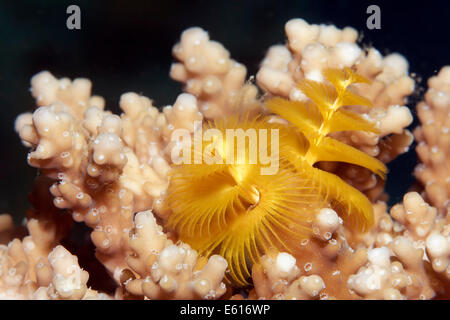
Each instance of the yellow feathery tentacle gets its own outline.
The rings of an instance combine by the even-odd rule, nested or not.
[[[357,229],[365,231],[373,224],[373,208],[370,202],[366,196],[358,190],[353,187],[334,174],[312,167],[301,162],[297,162],[297,169],[310,177],[316,183],[320,193],[326,200],[331,202],[332,206],[339,212],[344,215],[344,218],[349,225]]]
[[[313,132],[318,133],[323,121],[321,114],[317,106],[310,101],[290,101],[279,97],[275,97],[266,101],[266,107],[271,111],[281,116],[299,128],[304,133]],[[380,133],[376,125],[376,122],[365,118],[357,113],[344,109],[335,110],[333,117],[328,121],[327,126],[322,128],[322,133],[325,135],[332,132],[343,131],[364,131],[376,133]]]
[[[260,170],[266,166],[259,162],[251,164],[247,155],[242,164],[226,163],[222,165],[208,165],[204,163],[196,165],[180,165],[174,167],[166,197],[166,202],[171,211],[167,226],[176,230],[181,240],[189,244],[203,255],[220,254],[228,261],[230,271],[226,279],[239,286],[247,285],[252,264],[271,249],[291,251],[284,239],[302,239],[309,236],[311,231],[308,223],[316,212],[327,205],[318,188],[309,175],[301,175],[289,160],[292,156],[287,152],[306,153],[308,145],[306,141],[294,128],[265,119],[247,121],[224,121],[210,125],[225,135],[227,129],[279,129],[279,151],[276,155],[279,167],[273,175],[263,175]],[[209,174],[201,174],[202,165]],[[227,140],[224,144],[224,150],[230,147]],[[269,145],[272,139],[269,133],[268,138]],[[221,152],[222,158],[227,156]]]
[[[338,204],[349,213],[347,220],[353,221],[353,225],[364,227],[373,220],[372,208],[367,198],[361,193],[347,184],[335,175],[328,173],[319,174],[320,170],[312,167],[318,161],[335,161],[355,164],[367,168],[384,179],[387,172],[386,166],[380,161],[353,147],[327,136],[330,133],[340,131],[354,131],[358,130],[375,133],[379,133],[375,122],[367,119],[356,113],[342,107],[355,105],[372,106],[371,101],[352,92],[348,86],[357,83],[371,83],[367,79],[355,73],[349,68],[341,69],[326,69],[321,72],[327,81],[321,82],[304,79],[296,85],[310,100],[302,101],[290,101],[277,97],[266,100],[266,105],[271,111],[283,117],[299,129],[308,141],[309,145],[307,152],[299,151],[294,145],[288,153],[290,161],[298,166],[304,160],[308,163],[320,185],[322,190],[327,185],[326,189],[334,192],[326,192],[325,198]],[[347,194],[342,194],[337,190],[345,190]]]
[[[324,120],[329,118],[329,116],[334,110],[338,108],[338,105],[334,106],[338,98],[338,95],[335,88],[330,84],[325,82],[321,82],[309,80],[304,80],[297,83],[297,87],[318,107],[321,113]]]
[[[362,76],[356,73],[349,67],[345,67],[342,69],[337,69],[327,68],[321,71],[322,73],[327,80],[335,86],[336,90],[344,90],[350,85],[356,83],[363,83],[370,84],[370,80],[369,80]]]
[[[229,212],[230,217],[225,227],[216,230],[214,234],[209,237],[199,236],[179,229],[180,239],[190,244],[202,254],[208,255],[215,253],[222,255],[228,260],[230,268],[229,280],[239,285],[246,285],[250,275],[249,271],[253,263],[257,262],[259,257],[266,253],[271,249],[276,249],[284,251],[292,251],[282,239],[302,239],[308,237],[311,231],[307,222],[312,218],[315,212],[326,205],[321,195],[319,187],[307,174],[299,175],[295,168],[286,162],[282,164],[277,174],[273,176],[255,175],[248,178],[257,189],[260,196],[258,202],[241,211]]]
[[[329,133],[333,132],[344,131],[363,131],[375,133],[379,133],[379,130],[376,125],[376,122],[365,118],[361,115],[345,109],[340,109],[335,112],[333,117],[330,120],[328,125]]]
[[[322,115],[316,105],[309,101],[304,102],[302,101],[290,101],[279,97],[275,97],[270,99],[266,101],[266,107],[271,111],[281,116],[299,128],[301,132],[307,134],[311,132],[318,132],[323,121]]]
[[[332,161],[349,163],[365,167],[378,175],[382,178],[385,179],[387,168],[382,162],[357,149],[335,139],[325,137],[316,144],[311,146],[307,155],[308,160],[311,159],[309,163],[313,164],[320,161]]]
[[[216,130],[207,138],[196,135],[190,154],[202,158],[207,155],[219,162],[209,164],[204,162],[174,166],[166,196],[166,203],[172,211],[167,224],[178,233],[180,240],[187,242],[201,254],[207,256],[216,253],[222,255],[228,262],[229,267],[228,280],[238,286],[247,285],[251,267],[262,255],[274,250],[291,251],[292,239],[300,239],[310,236],[310,226],[314,215],[322,208],[331,204],[351,226],[365,231],[373,222],[373,208],[368,199],[360,192],[335,175],[314,167],[315,163],[321,161],[341,161],[366,167],[384,178],[387,170],[383,163],[352,147],[327,136],[330,132],[359,130],[378,133],[376,123],[342,107],[356,105],[371,106],[371,102],[351,91],[350,84],[369,82],[348,68],[341,70],[329,69],[322,71],[327,82],[318,82],[307,80],[299,81],[298,86],[310,100],[295,102],[276,97],[265,101],[267,108],[291,123],[285,124],[274,116],[263,118],[234,117],[205,124],[203,128]],[[257,146],[264,149],[267,158],[271,142],[278,142],[277,148],[271,151],[272,160],[276,159],[277,170],[268,176],[260,170],[269,166],[262,162],[260,157],[255,163],[250,155],[250,148]],[[245,138],[239,147],[233,134],[228,141],[228,129],[239,131]],[[276,130],[276,135],[258,135],[250,130]],[[196,143],[201,142],[200,148],[195,148]]]

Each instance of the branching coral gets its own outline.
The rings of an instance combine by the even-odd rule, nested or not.
[[[420,162],[414,173],[424,187],[424,193],[408,192],[402,202],[389,209],[380,196],[384,182],[374,176],[385,173],[384,163],[407,151],[413,138],[406,128],[412,121],[411,113],[404,105],[415,84],[408,74],[408,62],[397,53],[383,57],[375,48],[361,49],[356,43],[359,34],[352,28],[339,29],[333,26],[311,25],[298,18],[286,23],[287,45],[271,47],[256,76],[257,84],[266,94],[259,99],[257,86],[246,80],[246,68],[230,58],[229,52],[200,28],[187,29],[173,50],[176,61],[171,68],[171,77],[183,83],[185,92],[179,95],[173,105],[158,110],[149,98],[133,93],[122,94],[119,105],[123,112],[119,117],[106,110],[104,98],[91,95],[91,82],[86,79],[58,79],[45,70],[32,78],[31,91],[37,106],[36,111],[18,116],[15,125],[24,145],[30,149],[28,164],[39,169],[24,225],[14,228],[9,214],[0,216],[0,298],[21,299],[194,299],[243,298],[232,286],[249,284],[247,291],[249,299],[417,299],[448,298],[450,290],[450,245],[448,205],[448,100],[449,66],[428,81],[429,88],[417,110],[421,125],[415,132]],[[202,130],[217,129],[208,142],[217,148],[212,153],[207,144],[199,148],[202,155],[208,148],[210,158],[223,160],[230,151],[237,155],[237,149],[217,138],[229,128],[246,130],[253,129],[278,130],[280,147],[264,154],[277,158],[275,175],[263,175],[259,169],[271,169],[267,162],[249,163],[250,158],[244,155],[239,163],[178,165],[185,155],[199,155],[190,149],[202,137]],[[92,278],[100,277],[76,250],[72,232],[79,226],[71,220],[85,223],[98,259],[114,282],[112,290],[103,284],[91,289]],[[184,136],[175,135],[181,128]],[[257,136],[256,145],[264,140]],[[366,227],[365,232],[354,226]]]
[[[192,299],[196,298],[207,299],[213,299],[221,297],[226,292],[226,286],[222,281],[227,265],[225,259],[215,254],[206,261],[198,257],[198,253],[183,243],[173,244],[161,230],[150,210],[136,214],[135,219],[134,233],[130,236],[129,242],[133,252],[127,259],[127,263],[134,272],[140,276],[136,280],[132,273],[127,269],[122,272],[121,280],[127,291],[135,295],[142,296],[152,299]]]
[[[262,107],[260,102],[256,99],[257,89],[255,86],[248,84],[244,86],[246,78],[246,67],[230,58],[229,53],[220,43],[209,40],[208,34],[200,28],[190,28],[183,32],[180,43],[176,44],[173,49],[173,54],[180,62],[172,64],[170,74],[173,79],[182,82],[185,86],[186,92],[193,94],[199,99],[200,110],[206,118],[211,119],[220,118],[226,116],[231,116],[239,112],[256,114],[260,111]]]
[[[448,226],[443,228],[445,222],[441,220],[433,221],[431,229],[420,236],[411,232],[411,228],[405,228],[398,212],[412,212],[408,215],[418,216],[424,214],[432,221],[435,216],[436,209],[427,205],[417,193],[409,193],[405,195],[404,203],[393,208],[389,215],[385,211],[385,206],[381,204],[375,205],[375,225],[367,234],[363,234],[364,240],[355,238],[347,234],[347,230],[339,224],[337,215],[331,211],[318,216],[315,224],[317,229],[316,237],[303,243],[304,248],[301,255],[294,256],[279,253],[276,257],[269,255],[262,258],[261,262],[253,267],[253,278],[256,290],[251,294],[251,298],[317,299],[429,299],[448,292],[448,261],[449,257],[448,242]],[[314,294],[306,294],[304,286],[310,277],[314,277]],[[330,228],[326,237],[323,228],[324,224]],[[416,225],[420,225],[421,221],[416,219]],[[389,216],[397,217],[398,221]]]
[[[422,125],[414,131],[415,137],[418,142],[416,150],[421,162],[415,169],[415,175],[420,182],[424,185],[427,199],[443,213],[448,213],[449,208],[450,188],[450,161],[449,157],[450,143],[450,135],[449,131],[450,125],[450,67],[447,66],[441,69],[437,76],[430,78],[428,82],[429,88],[425,95],[425,101],[420,102],[417,106],[417,112]]]
[[[54,197],[55,206],[62,209],[70,209],[75,221],[83,221],[94,229],[90,237],[98,249],[97,255],[107,266],[110,271],[124,267],[124,259],[128,251],[127,239],[134,212],[152,207],[167,185],[167,174],[170,168],[163,149],[170,141],[170,131],[179,126],[189,126],[192,121],[202,117],[198,113],[195,98],[189,95],[180,95],[174,107],[166,107],[161,113],[151,105],[151,100],[133,93],[122,94],[120,105],[124,112],[120,118],[104,110],[104,102],[102,98],[90,95],[91,82],[85,79],[77,79],[72,82],[68,79],[57,79],[47,72],[42,72],[32,78],[32,93],[40,107],[32,114],[26,114],[19,116],[16,122],[16,128],[25,144],[34,147],[28,158],[30,165],[40,168],[45,175],[56,180],[50,189]],[[177,116],[183,109],[183,119]]]
[[[297,251],[280,261],[280,255],[269,254],[261,259],[261,263],[254,265],[252,272],[255,289],[251,294],[252,298],[279,299],[354,299],[358,297],[348,290],[346,284],[349,275],[355,273],[367,260],[367,249],[363,247],[353,250],[342,235],[343,230],[342,221],[333,209],[322,209],[312,222],[313,236],[300,242]],[[312,292],[305,294],[306,279],[314,279]],[[287,267],[287,261],[296,266],[297,270],[295,273],[281,271]]]
[[[107,298],[107,296],[87,288],[88,273],[79,267],[76,256],[70,254],[61,244],[53,248],[52,233],[47,231],[37,220],[32,219],[26,224],[30,234],[22,240],[16,239],[12,240],[7,246],[0,245],[0,298],[15,299],[94,299]]]
[[[47,287],[41,286],[33,293],[33,299],[70,299],[75,300],[82,299],[86,300],[93,299],[110,299],[110,297],[106,295],[87,288],[86,284],[89,276],[88,273],[80,268],[77,261],[77,257],[72,255],[63,246],[56,246],[48,256],[48,260],[51,269],[46,271],[51,281]]]

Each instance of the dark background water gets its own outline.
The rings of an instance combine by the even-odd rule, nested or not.
[[[193,26],[199,26],[209,31],[211,38],[220,42],[231,52],[233,58],[247,66],[250,75],[254,75],[269,46],[285,42],[284,25],[291,18],[301,17],[311,23],[332,23],[339,27],[352,26],[364,34],[363,43],[374,46],[384,54],[398,51],[410,61],[410,70],[424,80],[433,75],[444,65],[449,63],[449,22],[450,18],[448,1],[300,1],[154,1],[18,1],[0,1],[0,116],[1,120],[0,193],[0,212],[12,213],[18,221],[28,206],[26,197],[37,171],[26,164],[27,149],[22,146],[14,131],[14,119],[20,113],[32,110],[34,103],[29,91],[31,76],[42,70],[49,70],[58,77],[87,77],[93,81],[93,92],[106,98],[108,108],[118,113],[118,101],[121,94],[128,91],[134,91],[152,98],[157,106],[172,104],[181,88],[179,84],[169,79],[168,74],[172,60],[171,49],[184,29]],[[402,195],[413,183],[412,170],[417,160],[414,150],[392,162],[386,188],[391,196],[391,203],[400,201]],[[66,7],[75,3],[81,7],[81,30],[67,30],[66,25]],[[381,30],[367,30],[366,25],[366,9],[372,3],[381,7]],[[413,106],[418,98],[412,98],[408,106]]]

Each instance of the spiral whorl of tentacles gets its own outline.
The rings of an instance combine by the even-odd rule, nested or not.
[[[206,256],[215,253],[222,255],[229,263],[228,279],[237,286],[246,285],[249,277],[251,265],[270,250],[292,251],[299,240],[310,236],[310,227],[314,216],[323,207],[331,206],[342,215],[345,221],[354,227],[365,231],[373,222],[372,205],[363,194],[333,174],[313,167],[318,161],[341,161],[366,167],[384,178],[387,169],[381,162],[350,146],[327,136],[330,132],[356,130],[377,132],[376,124],[343,107],[357,105],[371,106],[370,101],[353,93],[350,87],[353,83],[369,81],[353,73],[351,69],[337,70],[333,69],[322,72],[327,82],[304,80],[298,83],[298,88],[308,97],[303,101],[290,101],[277,97],[268,99],[265,103],[269,110],[283,118],[278,120],[272,116],[261,118],[236,117],[205,124],[203,129],[214,129],[206,141],[204,136],[194,137],[191,151],[194,158],[209,155],[208,161],[174,166],[167,192],[166,203],[171,212],[167,225],[174,229],[181,239]],[[227,129],[241,130],[251,136],[249,129],[259,132],[263,129],[267,130],[266,136],[258,134],[244,144],[246,153],[239,153],[239,146],[225,139]],[[271,174],[263,173],[269,166],[260,159],[252,162],[249,149],[256,144],[265,155],[271,155],[277,162],[277,170]],[[227,161],[231,150],[234,162]],[[201,139],[201,149],[193,147],[199,143]],[[269,148],[278,141],[278,148]]]

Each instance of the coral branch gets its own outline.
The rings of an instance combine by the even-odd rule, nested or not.
[[[206,261],[198,256],[197,252],[184,243],[173,244],[162,231],[153,215],[149,210],[136,214],[135,219],[134,232],[130,236],[129,240],[132,253],[127,260],[129,267],[138,274],[138,278],[122,276],[122,281],[127,291],[133,294],[151,299],[218,299],[227,291],[225,285],[222,281],[228,264],[225,259],[217,255],[213,255]],[[126,269],[122,275],[127,274]]]
[[[441,69],[437,76],[432,77],[428,81],[429,88],[425,95],[425,101],[420,102],[416,107],[421,126],[415,129],[414,134],[418,144],[416,150],[421,162],[415,169],[414,173],[418,180],[424,185],[426,198],[439,209],[441,213],[448,214],[450,193],[450,135],[449,131],[450,125],[450,66],[446,66]]]

